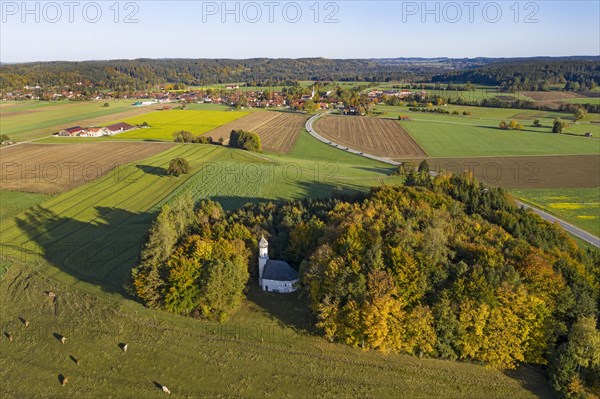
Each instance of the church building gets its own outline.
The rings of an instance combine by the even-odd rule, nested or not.
[[[298,272],[285,261],[269,259],[268,250],[268,241],[262,236],[259,242],[259,256],[258,260],[259,272],[259,284],[264,291],[273,292],[288,293],[296,291],[298,287],[299,279]]]

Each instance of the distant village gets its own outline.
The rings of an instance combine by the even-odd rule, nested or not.
[[[427,96],[424,90],[391,89],[387,90],[373,89],[366,89],[359,92],[344,89],[345,93],[335,90],[320,91],[315,89],[315,85],[307,87],[292,86],[281,91],[271,91],[266,87],[262,90],[255,90],[236,84],[225,85],[215,88],[181,90],[177,85],[164,85],[152,90],[133,91],[126,94],[108,91],[89,94],[92,90],[86,85],[77,83],[77,89],[47,90],[39,86],[26,86],[21,90],[2,93],[2,101],[25,101],[29,100],[48,101],[68,100],[73,101],[104,101],[107,107],[110,100],[133,100],[132,107],[156,106],[165,111],[175,108],[185,108],[189,104],[222,104],[236,109],[253,108],[286,108],[298,111],[336,110],[347,115],[365,115],[372,106],[381,103],[391,103],[399,101],[419,100]],[[109,136],[132,130],[140,127],[121,122],[109,126],[101,127],[87,127],[75,126],[64,129],[54,134],[63,137],[92,137]]]
[[[220,86],[216,88],[175,90],[170,87],[178,85],[164,85],[151,90],[139,90],[126,93],[109,91],[103,92],[95,92],[93,88],[78,82],[78,88],[71,88],[63,90],[48,89],[38,86],[26,86],[21,90],[16,90],[2,93],[2,101],[24,101],[28,100],[51,101],[63,100],[78,101],[102,101],[122,99],[127,100],[139,100],[132,105],[137,106],[145,106],[160,103],[203,103],[224,104],[230,106],[253,108],[286,107],[297,110],[303,110],[308,102],[312,101],[317,109],[347,108],[353,105],[345,103],[338,92],[333,90],[321,91],[315,90],[314,86],[302,88],[295,86],[283,89],[286,91],[271,91],[267,86],[262,90],[253,90],[236,84]],[[360,95],[363,102],[373,104],[377,104],[393,98],[407,99],[424,97],[426,93],[422,90],[413,91],[404,89],[397,89],[383,90],[374,89],[367,92],[363,91]]]

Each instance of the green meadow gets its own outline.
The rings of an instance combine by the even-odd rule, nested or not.
[[[36,205],[50,198],[50,196],[45,194],[28,193],[3,190],[0,190],[0,221],[3,222]]]
[[[150,126],[149,128],[141,128],[113,136],[119,139],[153,140],[173,141],[172,133],[178,130],[186,130],[191,132],[195,135],[199,135],[239,118],[247,114],[247,112],[222,110],[179,110],[173,109],[166,111],[158,111],[147,114],[125,119],[124,121],[130,124],[135,125],[141,124],[146,121]]]
[[[408,111],[407,107],[377,106],[375,110],[383,113],[379,117],[396,119],[400,115],[410,116],[411,120],[400,123],[431,157],[513,156],[518,155],[557,155],[600,154],[600,125],[590,123],[591,118],[596,118],[596,113],[564,130],[566,134],[558,135],[550,133],[554,118],[562,114],[544,111],[450,106],[444,108],[451,112],[457,110],[462,115],[453,115]],[[498,123],[503,120],[507,122],[513,119],[524,125],[522,131],[510,131],[498,129]],[[592,132],[593,138],[578,137],[573,135],[582,135],[587,132]],[[533,122],[536,118],[541,122],[542,127],[534,127]],[[462,116],[463,111],[471,112],[471,116]]]
[[[88,294],[81,285],[60,283],[20,264],[14,264],[0,282],[0,314],[3,329],[14,337],[13,342],[1,337],[0,376],[3,381],[0,391],[4,397],[58,397],[81,398],[97,397],[142,398],[163,398],[162,385],[167,386],[174,397],[197,398],[237,397],[260,398],[308,397],[313,398],[383,398],[400,397],[421,398],[440,397],[465,398],[519,398],[554,397],[540,370],[524,366],[517,371],[503,372],[472,364],[367,351],[327,342],[305,327],[305,301],[295,293],[285,296],[261,292],[252,283],[241,309],[227,322],[220,324],[198,320],[146,309],[136,302],[105,293],[96,296]],[[56,293],[56,303],[50,302],[44,291]],[[59,374],[68,377],[68,384],[64,387],[59,384]],[[53,334],[62,334],[68,339],[63,346]],[[19,317],[27,318],[30,326],[24,327]],[[125,354],[118,345],[128,343],[128,350]]]
[[[530,204],[540,208],[558,217],[599,237],[600,237],[600,188],[553,189],[519,189],[511,190],[512,194],[517,197]]]

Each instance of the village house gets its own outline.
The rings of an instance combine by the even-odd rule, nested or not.
[[[298,272],[290,266],[287,262],[280,260],[275,260],[269,259],[268,250],[268,241],[262,236],[259,242],[259,256],[258,260],[259,272],[259,285],[264,291],[271,292],[289,293],[297,290],[299,281]]]

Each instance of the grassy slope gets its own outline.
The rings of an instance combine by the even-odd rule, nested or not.
[[[4,222],[4,221],[14,217],[18,214],[50,198],[50,196],[45,194],[40,194],[17,192],[2,190],[0,190],[0,221]]]
[[[579,188],[575,189],[548,189],[510,190],[515,196],[552,214],[599,237],[600,235],[600,188]]]
[[[101,300],[59,284],[16,264],[0,283],[0,315],[3,329],[15,336],[12,343],[3,337],[0,341],[0,377],[3,382],[0,393],[4,397],[83,397],[161,398],[165,395],[154,383],[165,384],[175,397],[197,398],[232,397],[354,397],[377,398],[393,397],[534,398],[533,389],[541,398],[551,395],[540,373],[527,368],[510,375],[479,366],[454,362],[370,352],[330,343],[281,322],[277,314],[295,315],[296,310],[286,305],[299,303],[297,298],[276,296],[250,288],[250,299],[232,320],[220,325],[149,310],[129,300]],[[43,293],[50,289],[58,295],[56,309]],[[58,374],[68,376],[68,385],[62,388],[58,381]],[[62,346],[54,336],[54,332],[66,336],[68,341]],[[17,318],[23,316],[31,322],[26,329]],[[128,353],[122,353],[118,343],[128,343]],[[70,356],[80,360],[78,367]]]

